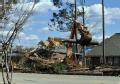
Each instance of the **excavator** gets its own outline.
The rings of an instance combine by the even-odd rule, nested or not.
[[[79,46],[77,45],[79,44],[81,48],[78,49],[81,51],[82,46],[89,45],[92,39],[92,35],[91,34],[87,29],[87,27],[86,27],[79,22],[75,21],[74,24],[73,28],[72,29],[70,37],[71,41],[68,41],[67,50],[67,55],[65,60],[68,65],[71,66],[72,66],[72,69],[75,65],[75,68],[78,64],[79,66],[78,61],[78,60],[74,53],[72,52],[73,50],[72,51],[74,42],[77,46],[75,47]],[[75,36],[76,38],[77,32],[78,31],[81,37],[82,38],[74,40]]]
[[[80,23],[81,22],[75,21],[75,22],[72,28],[70,38],[69,39],[59,38],[49,38],[49,40],[48,40],[50,43],[56,45],[54,44],[62,45],[62,43],[66,42],[67,43],[66,47],[67,49],[66,53],[66,57],[64,61],[64,63],[69,64],[67,65],[74,67],[72,66],[80,65],[78,63],[78,59],[76,57],[74,52],[73,54],[73,45],[76,44],[80,46],[81,48],[78,49],[81,51],[82,46],[97,45],[99,44],[96,42],[92,42],[92,35],[88,30],[88,28]],[[80,39],[75,39],[75,35],[78,35],[76,34],[77,32],[78,31],[81,37]]]

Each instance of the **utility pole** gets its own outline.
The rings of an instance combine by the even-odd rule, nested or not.
[[[78,38],[77,40],[77,29],[76,25],[77,15],[77,2],[78,1],[74,0],[75,7],[75,11],[74,15],[75,13],[74,18],[74,25],[75,33],[76,45],[76,53],[78,53],[78,49],[77,42]]]
[[[85,12],[84,8],[85,0],[81,0],[82,10],[82,22],[85,29]],[[85,66],[86,66],[85,57],[86,53],[85,50],[86,46],[81,47],[83,48],[83,52],[81,53],[83,53],[82,60],[83,61]]]
[[[102,63],[102,64],[106,64],[105,53],[105,19],[104,6],[104,0],[102,0],[102,22],[103,34],[103,46],[102,44],[103,48],[102,52],[103,50]]]

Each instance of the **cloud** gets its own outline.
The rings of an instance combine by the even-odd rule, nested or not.
[[[7,36],[7,35],[9,31],[0,31],[0,36],[3,35],[3,36]],[[9,33],[12,34],[12,32]]]
[[[35,40],[39,40],[39,37],[37,35],[33,34],[28,35],[22,32],[19,34],[19,38],[22,40],[31,41]]]
[[[16,16],[24,13],[25,12],[30,12],[33,7],[34,7],[34,3],[32,2],[21,2],[23,3],[18,3],[12,6],[12,11],[17,11]]]
[[[52,29],[48,27],[44,27],[39,30],[41,32],[45,32],[46,33],[52,31],[56,31],[55,28],[52,28]]]
[[[74,0],[65,0],[65,2],[74,3]]]
[[[87,6],[85,8],[86,14],[85,12],[86,19],[88,19],[89,21],[90,17],[93,21],[96,20],[100,21],[101,18],[102,20],[102,5],[100,4],[93,4],[95,5]],[[103,8],[105,9],[105,22],[106,24],[110,24],[114,22],[116,19],[120,19],[120,8],[114,8],[107,7]],[[80,5],[78,8],[80,10],[82,10]]]
[[[49,32],[49,30],[50,32],[49,27],[43,27],[45,28],[41,28],[40,31],[41,32]]]
[[[116,20],[114,19],[120,19],[120,8],[114,8],[107,7],[103,8],[105,9],[105,20],[106,24],[110,24]],[[90,17],[91,16],[95,16],[92,18],[97,19],[103,19],[101,18],[102,16],[102,5],[100,4],[95,4],[93,5],[92,5],[88,7],[86,7],[87,16],[86,14],[86,16]]]
[[[40,40],[38,36],[34,34],[27,34],[23,32],[20,32],[20,33],[18,37],[15,42],[16,45],[23,45],[25,47],[32,47],[36,45]]]
[[[49,11],[47,10],[58,10],[58,8],[54,6],[52,2],[50,1],[52,0],[41,0],[37,2],[34,7],[33,12],[33,13],[37,13],[35,14],[40,13],[45,13]],[[23,2],[25,3],[21,2],[23,3],[19,3],[15,5],[13,5],[13,10],[16,10],[17,8],[17,11],[21,11],[22,9],[22,12],[27,11],[31,11],[31,10],[33,6],[34,2]]]
[[[91,38],[95,41],[102,42],[103,38],[103,36],[101,35],[95,35]],[[105,39],[111,37],[107,35],[106,34]]]
[[[86,14],[85,12],[86,22],[86,26],[88,26],[88,27],[91,33],[92,31],[93,35],[94,33],[99,32],[100,33],[102,29],[102,5],[100,4],[94,4],[90,6],[86,6],[85,8]],[[119,20],[120,18],[120,8],[115,8],[105,7],[105,22],[107,25],[114,24],[117,19]],[[50,28],[43,28],[43,31],[47,31],[48,33],[49,29]],[[74,3],[74,0],[64,0],[67,1],[71,1],[72,2],[73,1]],[[78,6],[78,9],[81,10],[81,6]],[[43,2],[39,2],[42,3],[46,3],[46,0]],[[49,4],[50,3],[52,7],[52,3],[50,2],[46,4]],[[50,8],[44,8],[48,10]],[[49,1],[51,0],[47,0]]]
[[[94,5],[86,6],[85,7],[85,15],[86,25],[91,33],[94,35],[92,36],[95,36],[99,34],[99,35],[102,34],[102,5],[100,4],[92,4]],[[103,8],[105,9],[105,25],[108,25],[115,24],[116,20],[120,20],[120,8],[115,7],[117,8],[115,8],[107,7]],[[81,11],[82,10],[80,5],[79,7],[78,5],[78,9]],[[107,28],[106,26],[105,28]]]
[[[61,32],[60,37],[69,39],[70,37],[71,32],[69,31],[67,32]]]
[[[54,6],[52,2],[49,0],[42,0],[36,4],[34,10],[35,13],[45,13],[49,11],[47,10],[58,10],[58,8]]]
[[[23,32],[20,32],[18,36],[20,40],[32,41],[33,40],[39,40],[39,37],[37,35],[33,34],[28,35]],[[9,32],[9,33],[9,37],[12,33],[12,31],[10,31],[10,33],[9,31],[0,31],[0,36],[4,36],[2,37],[6,38],[6,37],[8,33],[8,32]],[[1,39],[3,38],[0,37]]]

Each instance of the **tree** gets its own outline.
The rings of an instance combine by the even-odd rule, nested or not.
[[[2,11],[2,13],[0,13],[1,18],[0,19],[0,23],[1,31],[3,34],[2,36],[1,34],[2,46],[2,52],[3,50],[2,54],[3,58],[2,56],[3,60],[2,67],[2,75],[4,84],[11,84],[12,78],[12,72],[11,70],[11,75],[10,77],[9,71],[10,65],[12,68],[12,65],[11,56],[9,60],[8,58],[8,51],[9,53],[12,47],[12,45],[17,36],[20,32],[21,31],[23,30],[23,26],[27,20],[33,12],[32,11],[36,3],[35,0],[31,0],[32,3],[31,4],[27,3],[24,3],[23,1],[23,3],[18,0],[2,0],[0,3],[1,4],[1,8],[0,8]],[[28,4],[27,6],[25,5]]]
[[[12,5],[13,4],[17,4],[17,0],[1,0],[0,3],[0,11],[1,11],[0,15],[0,19],[2,19],[4,17],[5,13],[6,12],[7,12],[11,9]]]
[[[82,15],[82,11],[81,13],[77,8],[76,14],[77,12],[77,17],[76,17],[75,10],[75,4],[73,3],[67,2],[64,0],[53,0],[53,4],[60,9],[58,10],[60,11],[54,12],[53,13],[53,17],[50,21],[49,25],[51,28],[52,31],[53,26],[56,30],[61,31],[70,31],[73,26],[75,20],[75,16],[76,18],[80,17]]]

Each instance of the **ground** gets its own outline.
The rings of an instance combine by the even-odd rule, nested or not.
[[[13,76],[13,84],[120,84],[120,77],[104,76],[90,76],[74,75],[56,75],[42,74],[26,73],[14,73]],[[0,84],[4,84],[2,82],[2,76],[1,76],[0,77]],[[0,74],[1,75],[1,73]]]

